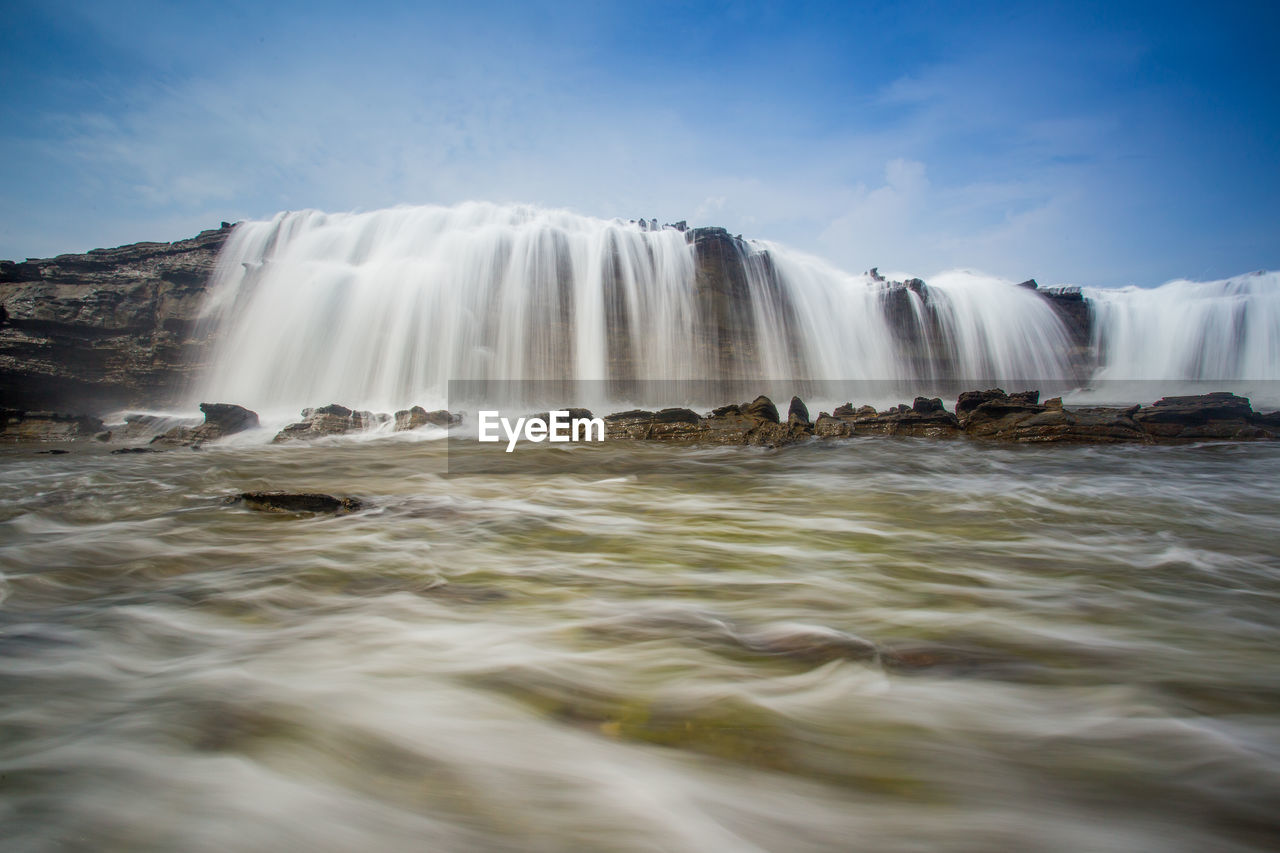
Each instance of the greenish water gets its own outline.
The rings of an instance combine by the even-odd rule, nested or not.
[[[531,450],[520,472],[444,477],[445,442],[380,439],[313,446],[244,446],[117,457],[96,446],[55,457],[15,448],[0,452],[0,841],[4,850],[440,850],[444,851],[1267,850],[1280,829],[1280,447],[1265,445],[1022,448],[890,439],[826,442],[778,450],[617,445]],[[368,510],[343,517],[271,516],[221,504],[223,495],[249,489],[314,490],[365,498]],[[454,463],[481,449],[456,445]]]

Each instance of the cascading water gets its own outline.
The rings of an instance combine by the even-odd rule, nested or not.
[[[701,380],[727,379],[906,380],[946,374],[973,377],[1067,377],[1068,339],[1060,321],[1035,293],[971,275],[948,275],[929,285],[928,299],[865,275],[848,275],[819,260],[772,244],[729,240],[719,280],[701,270],[697,242],[684,232],[529,207],[472,203],[453,207],[399,208],[359,214],[288,213],[237,227],[220,258],[206,312],[217,342],[211,371],[197,395],[268,409],[291,409],[333,401],[382,409],[443,401],[450,379]],[[904,298],[912,303],[909,316],[891,309]]]
[[[1280,377],[1280,280],[1273,272],[1208,283],[1173,282],[1156,289],[1087,290],[1093,341],[1074,338],[1049,299],[1032,289],[966,272],[901,283],[843,272],[820,260],[772,243],[735,240],[719,229],[679,230],[530,207],[470,203],[452,207],[406,207],[359,214],[288,213],[238,226],[221,254],[205,312],[215,343],[212,367],[196,395],[284,413],[333,401],[383,411],[415,404],[445,405],[449,380],[606,380],[621,400],[633,380],[737,380],[752,390],[770,380],[886,382],[899,394],[910,388],[956,391],[945,382],[1073,386],[1076,380],[1273,380]]]
[[[1153,289],[1089,289],[1086,293],[1094,313],[1094,342],[1100,363],[1096,378],[1106,380],[1172,379],[1177,380],[1280,380],[1280,274],[1261,272],[1212,282],[1174,281]]]

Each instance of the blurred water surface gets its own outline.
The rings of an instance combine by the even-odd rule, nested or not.
[[[384,439],[313,446],[230,446],[129,457],[84,448],[59,456],[0,450],[0,824],[4,850],[816,851],[821,850],[1267,850],[1280,830],[1280,448],[1242,443],[1170,447],[1003,447],[881,438],[819,443],[780,450],[613,445],[534,449],[520,473],[442,477],[445,442]],[[233,491],[276,488],[361,496],[370,508],[346,517],[269,516],[220,502]]]

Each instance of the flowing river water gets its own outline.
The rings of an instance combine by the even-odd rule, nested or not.
[[[1280,832],[1280,446],[1263,444],[1043,448],[884,438],[810,443],[778,450],[615,444],[531,449],[519,471],[443,477],[445,454],[479,454],[479,446],[403,436],[291,446],[227,445],[128,457],[95,447],[39,456],[30,448],[0,450],[0,844],[5,850],[886,851],[1267,850]],[[276,488],[359,496],[368,508],[345,516],[269,515],[221,503],[232,492]]]

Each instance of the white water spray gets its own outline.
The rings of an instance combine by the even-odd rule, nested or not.
[[[893,294],[881,280],[844,273],[815,258],[768,243],[746,243],[725,264],[741,272],[738,292],[720,293],[698,277],[696,249],[684,232],[531,207],[471,203],[453,207],[398,208],[360,214],[287,213],[238,226],[222,253],[205,313],[217,339],[212,370],[197,395],[269,409],[293,409],[335,401],[384,410],[420,403],[443,403],[449,379],[700,380],[713,379],[928,380],[937,364],[967,376],[1060,377],[1068,375],[1066,334],[1053,312],[1034,294],[995,280],[957,273],[930,283],[928,305],[919,292]],[[894,321],[888,304],[895,298],[911,300],[912,316]],[[916,341],[912,353],[904,345],[904,327]]]
[[[959,271],[907,286],[843,272],[816,258],[770,243],[721,239],[703,253],[684,231],[531,207],[468,203],[454,207],[405,207],[358,214],[289,213],[237,226],[220,257],[205,313],[216,343],[211,370],[195,395],[282,413],[332,402],[384,411],[414,405],[445,406],[449,380],[737,380],[752,383],[779,380],[884,381],[923,388],[949,377],[975,383],[1026,380],[1027,386],[1081,379],[1081,357],[1060,317],[1043,295],[1001,280]],[[1204,284],[1178,281],[1153,290],[1087,291],[1095,319],[1094,353],[1082,359],[1100,367],[1094,379],[1275,379],[1280,373],[1280,281],[1269,273]]]
[[[1100,380],[1280,380],[1280,274],[1261,272],[1213,282],[1174,281],[1157,288],[1091,289],[1085,291],[1094,311],[1094,342],[1098,355]]]

